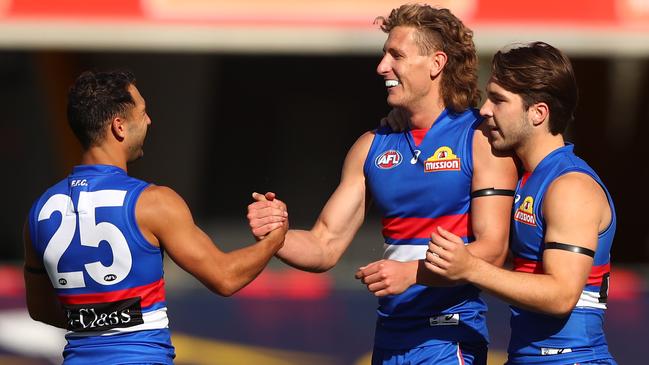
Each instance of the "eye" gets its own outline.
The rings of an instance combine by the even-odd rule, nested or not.
[[[505,99],[500,96],[496,94],[488,94],[487,97],[493,104],[500,104],[506,101]]]

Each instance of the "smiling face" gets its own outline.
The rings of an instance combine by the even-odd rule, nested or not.
[[[491,146],[498,151],[504,151],[515,150],[521,146],[532,134],[533,128],[532,124],[529,120],[528,112],[529,108],[525,108],[524,102],[520,95],[507,91],[492,80],[491,79],[486,88],[487,98],[480,110],[480,114],[485,118],[485,122],[488,127],[488,136]]]
[[[384,46],[384,55],[377,68],[377,73],[384,78],[388,94],[387,101],[390,106],[395,107],[411,108],[425,101],[430,94],[433,86],[431,78],[432,55],[422,55],[415,38],[417,30],[413,27],[397,26],[391,30]]]

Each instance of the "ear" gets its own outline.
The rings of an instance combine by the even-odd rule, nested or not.
[[[119,141],[123,141],[126,135],[126,130],[125,119],[124,119],[120,117],[116,117],[112,120],[111,125],[111,131],[114,137]]]
[[[540,126],[540,125],[549,121],[550,114],[548,105],[544,102],[539,102],[529,107],[528,112],[529,119],[530,119],[535,127]]]
[[[447,56],[444,52],[440,51],[436,51],[430,56],[431,64],[431,69],[430,73],[431,79],[435,79],[441,73],[447,62]]]

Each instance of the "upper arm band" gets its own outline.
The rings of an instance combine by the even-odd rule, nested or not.
[[[593,250],[586,248],[578,246],[567,244],[555,242],[545,242],[545,249],[556,249],[568,251],[572,252],[586,255],[594,258],[595,254]]]
[[[25,265],[24,268],[25,271],[30,273],[33,274],[39,275],[43,275],[47,274],[47,270],[46,272],[45,268],[37,268]]]
[[[490,196],[512,196],[512,198],[515,194],[515,191],[507,189],[486,188],[486,189],[477,190],[471,193],[471,199],[479,197]]]

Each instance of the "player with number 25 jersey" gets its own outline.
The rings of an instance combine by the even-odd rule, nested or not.
[[[65,310],[68,320],[67,346],[64,354],[67,359],[73,360],[77,352],[90,352],[81,354],[85,360],[93,352],[102,358],[107,355],[103,351],[112,352],[124,361],[129,358],[136,360],[146,358],[167,364],[175,355],[171,344],[166,311],[161,249],[149,243],[141,233],[135,220],[135,205],[141,191],[150,184],[128,176],[120,167],[105,165],[83,165],[74,167],[72,174],[45,192],[32,207],[29,217],[30,234],[35,250],[42,259],[50,279]],[[117,339],[120,345],[119,351],[109,346]]]
[[[69,176],[48,189],[32,206],[23,231],[25,258],[24,272],[26,305],[30,316],[35,320],[60,328],[67,328],[67,344],[63,353],[65,365],[172,364],[175,354],[169,334],[163,275],[163,251],[183,269],[194,276],[217,295],[230,296],[254,280],[281,247],[288,227],[284,217],[276,221],[275,229],[255,243],[224,253],[195,223],[189,208],[180,195],[171,188],[150,184],[127,175],[127,164],[143,156],[143,144],[151,121],[146,110],[146,102],[135,85],[136,81],[132,73],[123,71],[97,72],[88,71],[78,76],[68,94],[68,122],[83,148],[80,161]]]

